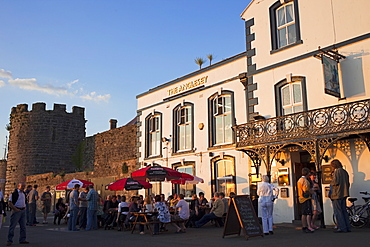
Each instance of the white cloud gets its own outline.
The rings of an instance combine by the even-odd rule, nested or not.
[[[91,93],[84,95],[83,95],[79,97],[85,100],[90,100],[98,102],[103,101],[107,101],[105,102],[109,101],[109,100],[111,96],[110,94],[100,95],[96,95],[96,92],[91,92]]]
[[[73,84],[77,83],[79,80],[77,79],[69,83],[67,83],[68,88],[71,88]]]
[[[36,79],[35,78],[27,79],[22,79],[16,78],[18,79],[10,80],[8,81],[10,85],[12,85],[25,90],[29,90],[38,91],[53,95],[66,95],[71,94],[66,88],[60,87],[56,87],[52,85],[40,85],[38,84]]]
[[[1,87],[5,86],[5,82],[1,80],[0,81],[0,87]]]
[[[0,69],[0,78],[5,78],[12,79],[12,73],[9,71],[3,70],[5,69]]]

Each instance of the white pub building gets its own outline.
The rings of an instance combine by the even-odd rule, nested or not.
[[[275,201],[274,216],[275,223],[288,222],[300,219],[300,211],[295,187],[303,166],[317,172],[322,191],[323,217],[325,224],[333,224],[331,201],[326,196],[329,186],[331,169],[329,164],[332,159],[339,159],[349,173],[351,182],[350,195],[361,199],[360,191],[370,191],[370,65],[370,0],[347,1],[313,0],[309,1],[295,0],[253,0],[240,15],[245,22],[246,51],[217,63],[154,88],[137,96],[138,102],[138,153],[141,166],[155,164],[165,166],[203,178],[205,182],[200,184],[173,185],[169,183],[154,184],[153,193],[183,193],[188,197],[203,190],[209,200],[213,192],[221,191],[226,193],[249,194],[256,201],[256,189],[263,173],[270,175],[272,183],[280,189],[280,197]]]

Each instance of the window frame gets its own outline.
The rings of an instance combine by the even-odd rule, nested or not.
[[[222,116],[230,115],[231,119],[231,126],[235,126],[235,111],[234,96],[234,92],[227,90],[222,90],[220,94],[218,93],[213,94],[213,95],[208,98],[209,118],[209,147],[228,145],[235,143],[235,138],[233,132],[231,135],[231,140],[230,142],[226,142],[218,143],[216,141],[216,118]],[[225,115],[225,111],[221,113],[219,111],[220,107],[217,107],[217,111],[214,102],[218,101],[220,97],[225,96],[225,95],[229,96],[231,105],[230,113],[226,114]],[[223,130],[225,131],[225,127]],[[231,127],[231,131],[233,131],[232,129]]]
[[[177,105],[173,110],[173,134],[174,138],[173,147],[172,146],[173,153],[181,153],[193,151],[194,147],[194,104],[189,102],[185,102],[185,103]],[[186,149],[180,149],[180,143],[179,143],[181,138],[179,136],[180,132],[179,129],[181,125],[186,125],[186,123],[181,123],[181,118],[180,114],[183,109],[184,109],[189,107],[190,111],[191,117],[187,123],[189,123],[190,127],[191,138],[190,143],[190,148]]]
[[[151,158],[162,157],[162,140],[161,142],[162,134],[162,113],[159,112],[156,112],[149,114],[145,119],[145,158]],[[152,149],[152,144],[151,140],[152,140],[151,136],[153,132],[152,127],[152,119],[155,119],[153,118],[158,118],[158,122],[159,142],[159,153],[157,154],[153,154],[151,153]]]
[[[236,176],[236,167],[235,156],[225,155],[223,157],[219,156],[217,156],[211,159],[211,186],[212,194],[214,194],[216,192],[222,192],[218,190],[218,186],[219,186],[217,178],[218,178],[218,174],[216,174],[217,170],[216,168],[216,164],[220,161],[227,160],[232,162],[234,173],[234,175],[232,175],[232,181],[234,185],[235,191],[232,192],[236,193],[237,189]],[[227,191],[224,191],[225,195],[228,195]]]
[[[270,6],[269,10],[270,16],[270,21],[271,43],[271,49],[270,54],[272,54],[280,51],[303,43],[301,39],[300,30],[299,11],[298,4],[298,0],[284,0],[283,5],[280,0],[274,3],[274,4]],[[282,7],[289,4],[293,4],[294,19],[296,36],[296,41],[294,42],[281,47],[279,47],[278,29],[277,16],[277,10]]]
[[[184,167],[188,167],[191,166],[193,174],[189,174],[196,176],[196,170],[195,161],[186,161],[182,163],[180,162],[172,164],[172,169],[176,170],[176,171],[180,168]],[[178,194],[180,193],[180,189],[181,185],[177,184],[173,184],[172,187],[172,194],[176,193]],[[196,184],[189,185],[193,187],[194,194],[196,194]],[[185,199],[191,199],[192,194],[190,197]],[[186,195],[185,196],[186,198]]]
[[[288,82],[286,78],[280,81],[274,85],[275,93],[275,99],[276,115],[277,117],[282,116],[284,115],[283,113],[284,111],[282,102],[283,98],[281,94],[281,89],[286,86],[286,85],[300,82],[301,86],[302,100],[302,104],[303,108],[302,112],[306,111],[308,110],[307,103],[306,79],[305,77],[299,76],[293,76],[290,82]],[[286,115],[290,115],[288,114],[284,114]]]

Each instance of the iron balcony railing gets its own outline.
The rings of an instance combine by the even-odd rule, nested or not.
[[[278,117],[262,120],[255,121],[248,123],[234,126],[237,144],[236,145],[237,148],[243,148],[257,145],[270,144],[276,144],[295,141],[307,140],[316,138],[354,134],[359,133],[370,132],[370,119],[369,115],[370,99],[338,105]]]

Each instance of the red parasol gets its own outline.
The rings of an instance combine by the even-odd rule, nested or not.
[[[171,183],[176,184],[193,184],[204,183],[204,180],[202,178],[192,175],[185,173],[181,173],[181,178],[176,180],[171,180]]]
[[[80,186],[80,187],[84,188],[90,185],[95,185],[92,182],[80,179],[73,179],[64,182],[56,186],[56,190],[62,190],[69,189],[73,189],[75,184],[79,184]]]
[[[146,189],[152,188],[152,185],[149,183],[145,181],[137,181],[131,178],[125,178],[118,180],[109,184],[108,186],[108,190],[114,191],[121,190],[137,190],[145,188]]]
[[[151,181],[159,181],[180,179],[181,177],[181,173],[177,171],[167,167],[163,167],[158,165],[153,165],[155,166],[150,166],[140,169],[136,171],[132,172],[131,177],[137,180],[145,180],[147,179]]]

